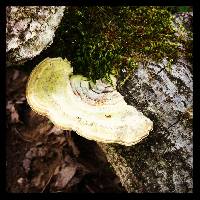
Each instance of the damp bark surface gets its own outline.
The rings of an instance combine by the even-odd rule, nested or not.
[[[154,122],[154,127],[149,136],[139,143],[131,147],[127,147],[115,144],[110,145],[108,144],[98,143],[106,154],[107,158],[115,170],[127,192],[177,192],[181,193],[186,192],[192,192],[193,184],[192,180],[193,158],[192,124],[193,100],[193,93],[192,66],[184,60],[179,60],[172,67],[169,72],[164,66],[165,63],[158,64],[152,63],[146,66],[141,64],[132,77],[130,77],[122,88],[118,88],[119,92],[123,95],[127,103],[135,107]]]

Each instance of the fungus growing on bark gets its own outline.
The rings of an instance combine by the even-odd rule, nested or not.
[[[134,108],[133,106],[127,105],[123,97],[116,89],[116,79],[112,77],[113,86],[105,81],[104,79],[98,80],[94,83],[81,75],[73,75],[73,69],[70,63],[67,59],[57,58],[47,58],[37,65],[30,75],[26,90],[26,94],[27,100],[32,109],[39,114],[47,116],[55,125],[65,130],[71,130],[76,131],[76,133],[88,139],[106,143],[117,143],[128,146],[132,145],[137,143],[147,136],[153,125],[152,121]]]

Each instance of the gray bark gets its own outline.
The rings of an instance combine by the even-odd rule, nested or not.
[[[60,23],[64,13],[65,6],[7,6],[6,9],[6,48],[7,56],[6,58],[8,66],[14,64],[22,64],[26,61],[40,54],[42,50],[46,49],[50,44],[52,44],[56,29]]]
[[[127,147],[115,144],[106,144],[98,143],[106,155],[108,160],[114,168],[117,174],[120,178],[122,184],[128,192],[192,192],[193,184],[192,179],[193,157],[192,124],[193,87],[192,72],[192,66],[184,60],[180,60],[173,66],[170,72],[161,64],[152,63],[146,67],[141,64],[134,74],[119,91],[124,97],[127,103],[135,107],[154,122],[154,127],[149,136],[139,143],[131,147]]]

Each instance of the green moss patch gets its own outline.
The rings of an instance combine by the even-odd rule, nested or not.
[[[172,23],[173,19],[171,14],[167,7],[153,7],[155,6],[142,7],[130,6],[120,7],[94,6],[96,7],[68,7],[62,22],[62,26],[59,30],[59,48],[56,49],[58,56],[66,57],[71,60],[75,75],[76,74],[82,74],[94,81],[104,77],[110,82],[109,75],[112,74],[118,76],[121,70],[126,69],[128,75],[134,72],[134,69],[137,68],[139,62],[145,63],[151,61],[161,62],[164,57],[168,60],[170,64],[174,63],[180,55],[190,58],[192,54],[191,52],[192,44],[187,42],[184,37],[180,34],[177,35]]]

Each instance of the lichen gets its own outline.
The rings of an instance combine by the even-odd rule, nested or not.
[[[55,7],[57,6],[7,6],[6,9],[6,56],[7,66],[13,65],[17,65],[22,64],[38,55],[45,49],[52,44],[56,29],[57,29],[62,17],[64,12],[65,6]]]
[[[188,63],[183,60],[179,60],[176,65],[172,65],[171,74],[164,68],[162,63],[151,64],[146,67],[141,65],[135,72],[135,75],[128,80],[123,88],[119,90],[129,104],[135,106],[140,110],[154,122],[154,128],[150,135],[139,144],[128,148],[121,147],[120,145],[112,146],[113,150],[109,147],[112,152],[110,152],[106,149],[110,154],[106,154],[113,165],[116,164],[112,157],[123,157],[125,162],[116,163],[121,166],[119,167],[127,166],[132,169],[132,173],[135,177],[131,182],[138,182],[141,184],[137,184],[133,187],[127,184],[126,187],[127,191],[132,192],[192,192],[193,184],[192,180],[193,156],[192,152],[193,148],[192,137],[192,97],[193,85],[192,76],[189,69]],[[121,179],[125,182],[124,177],[124,173],[122,170],[118,172]],[[184,88],[182,90],[187,92],[180,93],[180,88]],[[180,79],[180,83],[176,80]],[[150,77],[156,74],[156,76]]]

